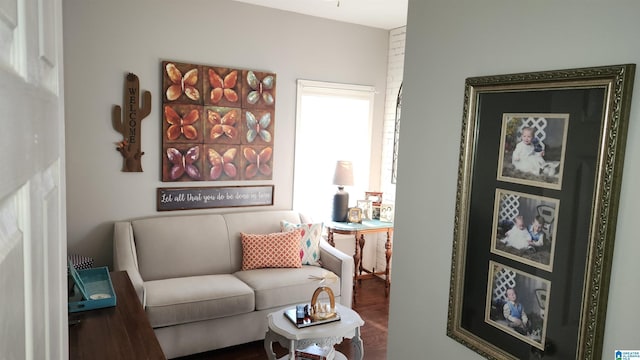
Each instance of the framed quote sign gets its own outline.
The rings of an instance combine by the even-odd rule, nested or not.
[[[263,206],[273,205],[274,201],[274,185],[263,185],[261,186],[237,186],[215,187],[183,187],[161,188],[157,188],[157,211],[185,210],[228,207]]]

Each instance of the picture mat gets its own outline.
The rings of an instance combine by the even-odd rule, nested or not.
[[[555,285],[555,293],[550,307],[566,305],[553,303],[564,299],[573,305],[565,310],[566,323],[547,329],[547,335],[559,352],[567,354],[574,352],[579,338],[579,327],[582,307],[581,303],[586,272],[591,222],[591,210],[594,203],[598,151],[603,115],[602,107],[593,107],[601,111],[583,112],[585,99],[604,99],[605,91],[601,88],[581,88],[577,89],[554,89],[543,92],[535,91],[489,92],[479,94],[479,121],[481,125],[477,130],[471,187],[479,191],[470,191],[466,234],[470,234],[466,242],[466,260],[462,291],[463,295],[460,327],[507,351],[515,358],[527,358],[532,347],[520,341],[505,339],[503,333],[484,321],[484,316],[473,316],[473,314],[483,314],[486,300],[487,261],[497,259],[497,255],[490,252],[493,232],[493,218],[495,191],[486,190],[499,188],[558,199],[561,204],[572,204],[575,208],[564,206],[556,215],[564,221],[556,228],[556,237],[570,240],[555,246],[554,267],[552,274],[542,270],[529,269],[529,273],[546,278]],[[508,182],[501,182],[496,179],[499,149],[495,144],[500,142],[502,127],[502,115],[507,112],[516,113],[510,109],[531,108],[533,104],[545,109],[559,107],[558,112],[569,113],[572,119],[581,119],[570,122],[567,140],[567,153],[564,166],[563,191]],[[510,267],[521,268],[525,266],[510,259],[500,260]],[[562,359],[545,354],[545,358],[556,360]],[[597,134],[586,138],[585,133]],[[510,111],[505,111],[505,106],[509,107]],[[484,284],[480,288],[477,283]]]

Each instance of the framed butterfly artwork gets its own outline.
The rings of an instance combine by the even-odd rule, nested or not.
[[[198,181],[203,180],[202,171],[201,145],[185,144],[175,144],[164,148],[163,154],[166,160],[163,160],[162,175],[163,181]]]
[[[242,172],[241,177],[245,180],[264,180],[272,178],[272,157],[273,149],[269,146],[265,147],[241,146],[242,156],[241,162]]]
[[[272,180],[272,169],[275,117],[276,77],[274,73],[218,66],[168,61],[161,62],[163,100],[162,107],[162,181],[221,181]]]
[[[239,179],[240,171],[240,155],[239,146],[219,145],[205,145],[205,168],[207,171],[206,175],[208,180],[216,181],[223,180],[235,180]]]
[[[243,111],[243,135],[241,139],[243,144],[256,145],[273,144],[273,130],[274,128],[273,111],[269,110],[247,109]]]
[[[242,94],[243,107],[248,108],[252,108],[271,109],[275,108],[276,74],[250,70],[246,70],[242,72],[243,81]]]
[[[167,103],[171,102],[195,104],[202,104],[202,67],[198,65],[164,61],[162,66],[163,70],[162,76],[163,82],[163,102]]]
[[[202,107],[193,105],[169,104],[163,106],[163,141],[166,143],[201,143],[203,138],[203,124]]]
[[[241,70],[225,68],[204,66],[203,92],[204,96],[204,104],[209,105],[235,107],[241,107],[241,89],[242,87]]]
[[[204,143],[220,144],[240,144],[243,132],[241,129],[241,117],[242,109],[238,108],[222,107],[213,107],[205,106],[205,114],[206,120],[204,123],[205,126]]]

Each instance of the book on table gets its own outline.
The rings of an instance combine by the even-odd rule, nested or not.
[[[307,347],[303,349],[296,350],[295,355],[295,360],[333,360],[335,357],[335,350],[332,346],[328,347],[321,347],[315,344]]]

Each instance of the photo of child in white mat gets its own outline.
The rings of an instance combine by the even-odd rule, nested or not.
[[[496,189],[493,220],[493,230],[491,252],[549,271],[553,269],[553,260],[556,241],[556,226],[559,207],[559,200],[500,189]]]
[[[540,349],[544,350],[551,285],[549,281],[503,265],[497,262],[489,261],[489,278],[487,286],[487,296],[485,314],[485,321],[508,334],[528,343]]]
[[[569,114],[523,114],[507,113],[503,115],[498,170],[498,180],[557,189],[561,188]]]

